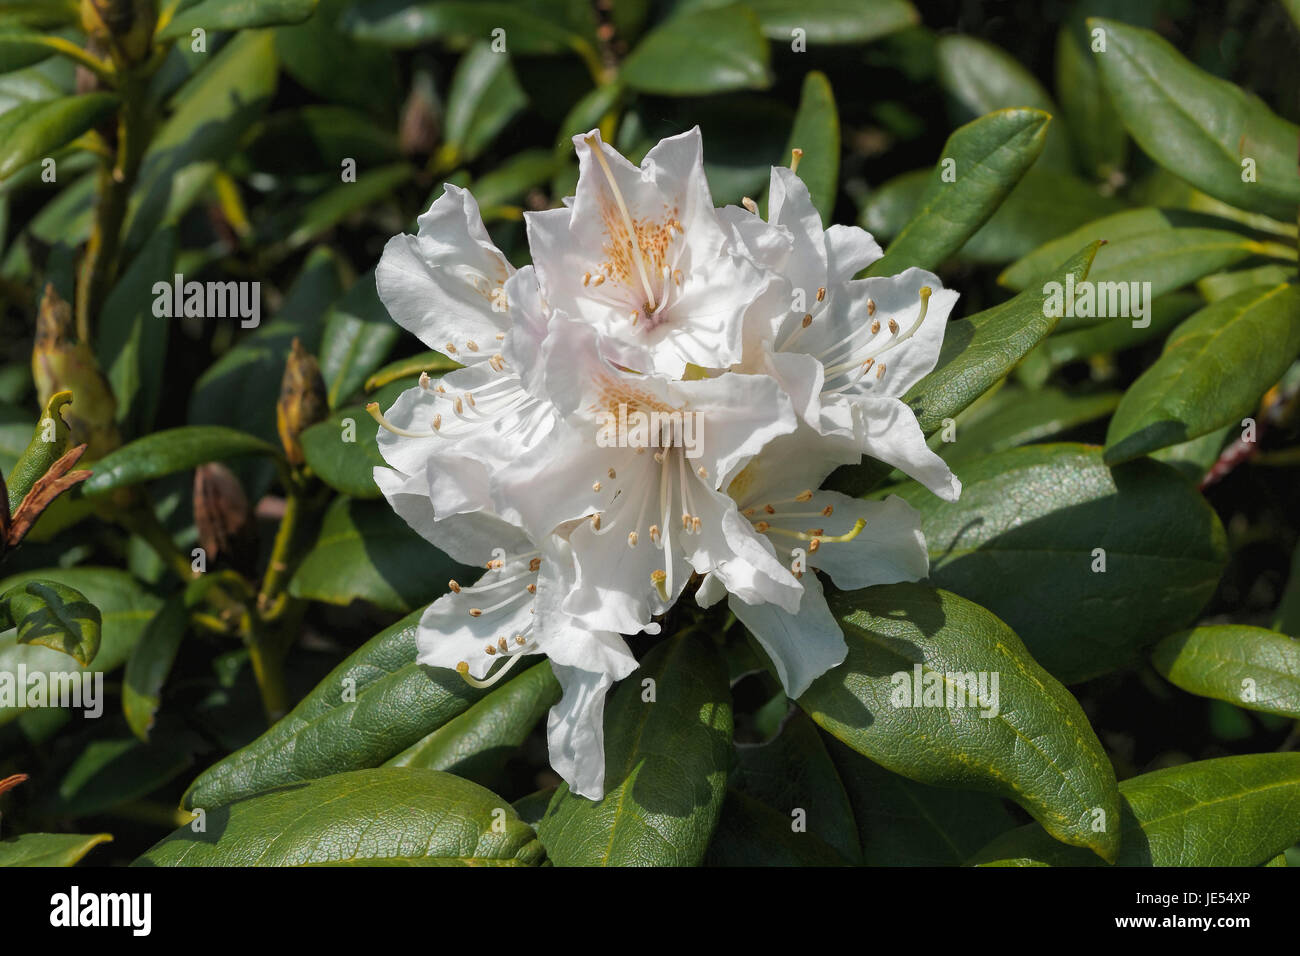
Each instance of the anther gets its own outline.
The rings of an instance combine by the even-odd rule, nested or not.
[[[697,475],[702,479],[708,479],[708,470],[702,466],[697,469]]]
[[[758,215],[759,211],[757,204],[752,198],[746,196],[742,198],[742,204],[751,214]]]
[[[869,328],[873,336],[879,333],[881,326],[880,320],[874,320]]]
[[[430,386],[430,379],[427,372],[421,372],[418,382],[419,385],[422,390],[428,390]]]
[[[825,299],[826,293],[827,291],[825,287],[819,287],[817,291],[816,301],[821,302]]]
[[[800,502],[808,502],[813,496],[813,491],[810,489],[806,489],[795,496],[795,501]]]
[[[627,540],[629,547],[635,547],[639,541],[637,531],[630,531],[627,537]]]
[[[457,350],[454,343],[448,342],[445,346],[445,351],[449,354],[457,354]]]
[[[485,653],[490,656],[495,655],[497,651],[494,645],[489,644],[485,646]]]
[[[529,564],[529,571],[534,573],[538,571],[541,563],[541,558],[533,558]]]
[[[821,512],[823,516],[831,516],[833,512],[833,505],[828,504]]]
[[[481,608],[469,608],[469,615],[476,618],[481,616],[483,612]]]
[[[600,492],[602,485],[600,481],[595,481],[592,486],[592,492]]]
[[[869,298],[867,301],[867,307],[868,315],[873,316],[876,310],[876,306],[874,300]]]
[[[584,287],[588,286],[590,282],[592,277],[590,272],[585,272],[583,278],[582,283]]]
[[[604,283],[606,277],[602,274],[598,274],[594,276],[591,283],[593,287],[597,287]]]
[[[812,323],[813,319],[812,313],[808,313],[804,315],[801,324],[801,328],[806,328]]]
[[[888,322],[888,327],[891,335],[895,335],[898,333],[899,327],[898,323],[894,318],[890,318]]]
[[[471,351],[477,352],[479,349],[479,347],[475,341],[471,340],[467,340],[466,344],[467,348]]]
[[[609,478],[612,480],[616,479],[616,472],[614,468],[610,468],[607,473]]]
[[[449,580],[448,585],[449,589],[454,593],[460,593],[461,587],[456,580],[452,579],[453,580]]]

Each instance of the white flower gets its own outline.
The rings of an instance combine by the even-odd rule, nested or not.
[[[530,246],[543,297],[552,308],[593,325],[608,340],[649,348],[653,372],[680,378],[688,363],[705,368],[725,368],[741,358],[742,317],[748,304],[761,292],[768,277],[746,258],[735,254],[711,200],[703,168],[699,128],[664,140],[650,150],[639,169],[601,141],[599,131],[573,137],[581,168],[576,193],[569,207],[525,214]]]
[[[721,488],[771,439],[794,429],[796,423],[787,398],[769,377],[727,373],[715,378],[679,382],[635,372],[608,359],[609,348],[591,325],[554,314],[542,353],[544,386],[563,421],[548,440],[492,474],[493,508],[537,537],[573,519],[585,519],[569,536],[576,559],[577,581],[563,608],[591,627],[635,634],[674,603],[694,571],[704,574],[726,561],[732,566],[734,584],[757,600],[773,600],[793,610],[800,594],[792,581],[780,581],[780,569]],[[623,363],[639,364],[636,353],[625,349],[620,354]]]
[[[728,222],[755,260],[783,277],[751,308],[747,319],[746,354],[742,369],[774,376],[790,396],[801,418],[822,435],[851,437],[858,451],[899,468],[947,500],[957,500],[961,486],[943,460],[927,446],[914,414],[900,397],[936,365],[947,319],[958,297],[929,272],[912,268],[894,276],[854,280],[851,276],[879,257],[879,249],[869,235],[856,227],[833,226],[824,232],[805,185],[788,169],[775,167],[771,177],[768,223],[735,206],[725,210]]]
[[[729,607],[766,650],[789,697],[799,697],[818,676],[843,661],[847,649],[838,623],[829,612],[815,569],[826,571],[838,587],[846,590],[921,579],[928,574],[928,557],[917,511],[894,495],[882,501],[866,501],[815,488],[843,460],[811,429],[803,425],[796,433],[773,440],[730,484],[728,492],[738,503],[741,515],[761,534],[788,577],[796,578],[805,591],[795,613],[775,603],[757,603],[732,587],[726,564],[704,579],[696,600],[706,608],[730,591]]]
[[[714,210],[705,180],[699,131],[659,142],[637,168],[591,133],[574,139],[581,165],[577,193],[562,209],[526,214],[533,264],[516,271],[491,242],[471,195],[451,185],[419,221],[419,233],[390,240],[376,272],[379,293],[398,324],[466,366],[433,381],[426,375],[381,415],[380,451],[390,468],[375,468],[375,480],[395,511],[419,533],[459,561],[489,569],[474,585],[456,583],[420,617],[419,662],[454,669],[473,685],[493,684],[526,655],[545,654],[564,692],[547,721],[551,763],[576,793],[599,799],[604,789],[603,715],[606,690],[637,666],[621,635],[659,632],[658,622],[699,574],[698,604],[707,607],[723,598],[766,650],[788,695],[797,696],[845,655],[844,637],[829,611],[816,572],[822,569],[843,589],[924,578],[929,564],[917,514],[899,498],[864,502],[818,488],[832,469],[871,453],[953,497],[961,486],[927,444],[901,394],[934,366],[954,295],[920,269],[889,278],[856,280],[852,277],[881,254],[873,239],[859,228],[822,225],[802,182],[789,170],[773,169],[767,222],[741,209]]]

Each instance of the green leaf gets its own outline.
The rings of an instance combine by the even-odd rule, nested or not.
[[[837,193],[840,141],[839,119],[831,86],[825,75],[818,71],[810,71],[804,78],[800,102],[785,154],[788,158],[791,148],[803,149],[803,156],[799,164],[799,175],[808,188],[814,204],[824,223],[831,223]]]
[[[860,859],[859,831],[845,787],[816,727],[806,715],[796,710],[786,717],[777,736],[762,745],[736,745],[737,763],[730,784],[733,790],[756,800],[777,813],[785,833],[790,833],[798,812],[802,811],[802,821],[806,829],[795,834],[797,845],[803,836],[810,836],[826,846],[839,863],[857,863]],[[721,829],[714,842],[715,848],[722,837]],[[789,703],[782,697],[783,708]],[[728,813],[724,807],[724,823]]]
[[[1086,393],[1047,388],[1028,393],[1023,389],[1013,389],[1009,386],[998,394],[1005,406],[995,413],[968,426],[958,423],[954,442],[939,445],[938,449],[948,463],[954,465],[982,455],[1005,450],[1041,440],[1110,414],[1119,403],[1121,394],[1113,391]]]
[[[153,425],[161,394],[171,319],[155,316],[153,287],[156,282],[165,281],[170,289],[177,246],[175,229],[164,229],[151,238],[135,258],[107,297],[96,324],[95,352],[101,368],[105,370],[117,402],[117,420],[130,433],[145,432]]]
[[[41,419],[37,423],[29,442],[7,477],[8,505],[10,512],[14,512],[33,486],[66,451],[70,434],[68,426],[63,417],[62,409],[72,403],[73,397],[70,391],[61,391],[53,394],[46,403]],[[46,422],[53,422],[52,441],[45,441],[51,434]]]
[[[968,406],[1009,373],[1013,367],[1055,328],[1060,319],[1047,306],[1050,293],[1032,287],[1011,299],[962,321],[949,323],[935,370],[910,389],[903,399],[915,410],[922,429],[928,434],[938,429],[946,418],[952,417]],[[1066,264],[1060,278],[1072,275],[1076,284],[1088,278],[1098,247],[1094,242],[1080,251]]]
[[[117,97],[106,93],[92,93],[86,95],[21,103],[0,114],[0,181],[8,178],[30,162],[46,156],[69,143],[110,115],[117,106]]]
[[[1196,289],[1205,298],[1206,302],[1213,302],[1238,292],[1263,285],[1274,286],[1289,281],[1295,270],[1282,265],[1271,264],[1205,276],[1196,283]]]
[[[805,867],[846,866],[846,860],[818,836],[810,831],[796,831],[792,828],[793,818],[783,814],[743,792],[732,789],[727,792],[720,817],[702,865],[710,867]]]
[[[997,835],[1015,826],[1015,819],[997,796],[984,793],[944,789],[923,784],[889,771],[830,737],[826,744],[851,803],[862,846],[861,863],[871,866],[957,866]]]
[[[134,735],[146,743],[160,702],[161,690],[170,672],[180,645],[188,626],[188,612],[182,597],[173,597],[167,601],[159,612],[150,622],[127,660],[122,689],[122,704],[126,721]]]
[[[389,316],[378,295],[373,269],[357,280],[340,302],[333,307],[327,317],[319,355],[321,371],[328,388],[329,406],[334,408],[362,388],[367,376],[382,364],[399,337],[401,329]]]
[[[342,408],[323,421],[305,430],[300,437],[307,464],[318,478],[335,490],[354,498],[369,499],[382,497],[373,479],[373,467],[388,467],[378,449],[377,438],[378,427],[362,405]]]
[[[183,826],[145,852],[133,866],[264,866],[347,865],[538,866],[546,856],[532,829],[521,821],[507,802],[480,786],[439,771],[405,768],[377,768],[341,773],[298,786],[287,787],[226,806],[207,810],[206,832],[195,833],[191,826]]]
[[[1062,26],[1057,35],[1055,63],[1055,86],[1070,135],[1070,142],[1080,166],[1096,179],[1105,182],[1125,168],[1128,152],[1128,136],[1102,83],[1100,75],[1089,51],[1091,38],[1082,22],[1072,22]]]
[[[317,13],[301,25],[283,27],[275,31],[275,46],[284,70],[304,87],[331,103],[346,104],[370,113],[389,113],[400,100],[396,61],[390,51],[346,36],[339,29],[339,18],[350,5],[350,0],[321,0]],[[340,64],[346,64],[348,69],[340,69]]]
[[[43,580],[29,580],[0,593],[0,629],[17,628],[16,642],[20,645],[40,645],[70,656],[85,668],[89,667],[98,652],[101,639],[101,616],[99,610],[77,591],[55,581]]]
[[[618,686],[607,706],[605,722],[605,795],[599,802],[575,795],[561,784],[537,831],[556,865],[698,865],[703,859],[725,799],[732,730],[732,713],[725,663],[705,635],[688,631],[660,642],[644,659],[635,674]],[[653,687],[653,701],[643,700]]]
[[[1120,840],[1119,866],[1197,867],[1253,866],[1263,864],[1300,840],[1300,819],[1293,810],[1300,797],[1300,752],[1222,757],[1159,770],[1125,780],[1118,786],[1124,802],[1117,829]],[[1030,825],[1006,833],[979,852],[971,862],[988,866],[1089,866],[1099,864],[1092,856],[1054,843],[1038,826]]]
[[[81,860],[95,846],[111,842],[113,838],[110,834],[104,833],[89,835],[57,833],[28,833],[0,841],[0,867],[71,867]]]
[[[394,190],[411,179],[415,171],[408,163],[400,162],[360,173],[354,182],[342,182],[315,198],[300,211],[295,220],[297,224],[283,242],[290,249],[302,246],[355,213],[372,209],[390,197]]]
[[[874,0],[865,4],[858,0],[802,0],[798,4],[785,0],[746,0],[745,5],[757,15],[764,35],[774,41],[790,44],[795,29],[804,30],[808,42],[830,44],[857,44],[869,42],[918,24],[921,19],[913,6],[903,0]]]
[[[1058,332],[1044,340],[1038,348],[1046,357],[1050,366],[1055,367],[1103,353],[1116,352],[1132,348],[1165,333],[1203,305],[1200,297],[1192,293],[1173,292],[1157,297],[1150,305],[1149,323],[1136,328],[1131,321],[1092,322],[1065,332]]]
[[[49,802],[48,811],[56,816],[77,817],[98,815],[115,807],[142,799],[177,778],[193,763],[190,749],[184,737],[175,737],[146,744],[132,736],[93,740],[83,748],[63,775]]]
[[[464,48],[491,35],[497,27],[506,31],[507,52],[518,54],[552,54],[573,51],[589,62],[598,62],[591,19],[581,25],[576,19],[559,16],[554,4],[532,11],[523,3],[476,0],[439,0],[413,3],[409,0],[372,0],[351,6],[340,20],[343,30],[360,39],[395,47],[408,48],[425,45],[431,40],[441,40],[456,48]]]
[[[957,469],[964,486],[959,503],[944,503],[913,483],[892,489],[919,510],[931,561],[930,578],[934,583],[988,608],[1014,629],[1038,662],[1057,678],[1068,683],[1085,680],[1133,662],[1140,648],[1189,623],[1213,594],[1226,559],[1225,535],[1219,520],[1200,494],[1169,467],[1146,459],[1112,470],[1103,465],[1099,448],[1073,444],[1050,444],[1024,447],[978,459]],[[1086,613],[1062,615],[1061,607],[1086,608]],[[1102,559],[1095,549],[1104,549],[1105,572],[1094,570]]]
[[[1209,229],[1216,227],[1223,229],[1231,225],[1223,219],[1185,210],[1142,207],[1122,211],[1088,222],[1040,246],[1006,268],[998,277],[999,284],[1018,291],[1056,277],[1060,266],[1081,246],[1092,241],[1103,240],[1110,244],[1098,253],[1099,264],[1122,262],[1122,258],[1116,258],[1113,247],[1121,241],[1141,236],[1165,235],[1184,228]]]
[[[673,16],[646,35],[624,62],[619,73],[620,79],[630,87],[641,92],[672,96],[704,95],[740,89],[765,88],[770,85],[769,52],[758,18],[747,5],[733,5],[717,9],[700,9]]]
[[[20,70],[40,62],[52,55],[55,51],[43,34],[10,29],[6,22],[4,32],[0,32],[0,73],[8,73]]]
[[[300,23],[313,16],[318,0],[200,0],[182,11],[156,35],[156,39],[166,41],[189,37],[193,29],[201,28],[209,32],[241,30],[251,28]]]
[[[30,581],[53,582],[76,591],[99,610],[101,621],[99,650],[93,661],[95,673],[110,673],[124,662],[162,602],[125,571],[110,568],[76,567],[67,569],[47,568],[24,572],[0,580],[0,593],[4,593]],[[17,643],[15,632],[0,637],[0,673],[17,674],[21,665],[29,675],[44,673],[47,688],[53,678],[49,675],[91,670],[73,663],[65,654],[47,647]],[[0,707],[0,726],[16,717],[25,709],[6,700]],[[103,700],[101,696],[94,704],[102,708]]]
[[[239,428],[268,442],[278,444],[275,408],[292,339],[298,337],[310,353],[315,351],[321,339],[324,317],[331,303],[342,291],[339,259],[326,248],[317,248],[308,256],[300,273],[286,295],[274,321],[263,325],[215,361],[197,380],[190,402],[189,421],[196,425],[222,425]]]
[[[273,30],[247,30],[239,32],[214,55],[199,55],[208,63],[171,98],[171,116],[158,128],[141,163],[140,174],[128,208],[125,248],[129,255],[142,247],[162,225],[175,224],[208,187],[216,170],[234,154],[246,133],[259,118],[276,91],[278,72]]]
[[[427,603],[446,591],[446,581],[464,569],[414,532],[385,502],[336,498],[326,512],[317,541],[303,558],[290,583],[289,592],[296,597],[345,606],[356,600],[366,600],[382,609],[402,613]]]
[[[454,671],[416,664],[417,611],[372,638],[340,664],[289,713],[253,742],[218,762],[198,776],[182,798],[182,806],[210,808],[243,799],[270,788],[321,778],[340,771],[377,767],[455,717],[485,694],[469,685]]]
[[[509,57],[493,52],[490,43],[477,44],[467,52],[458,65],[449,89],[444,128],[444,140],[436,158],[442,168],[451,169],[477,157],[528,102],[528,98],[515,76]]]
[[[466,710],[386,762],[385,766],[413,767],[444,771],[486,785],[500,775],[508,758],[515,754],[547,711],[560,699],[561,693],[548,661],[543,660],[497,687]]]
[[[310,105],[278,112],[268,117],[257,126],[247,147],[247,154],[254,167],[260,171],[290,175],[314,176],[325,169],[341,172],[344,159],[354,159],[359,169],[366,170],[395,162],[401,158],[396,133],[361,110],[344,106],[328,105]],[[294,226],[293,220],[286,216],[286,232]],[[314,253],[328,253],[326,248],[317,248]]]
[[[1034,76],[1012,56],[995,45],[973,37],[959,34],[940,36],[935,45],[937,78],[942,88],[958,105],[956,121],[965,122],[1001,109],[1028,107],[1053,116],[1059,112],[1051,97]],[[1053,124],[1048,129],[1042,153],[1042,165],[1066,172],[1073,168],[1065,130]]]
[[[1002,109],[962,126],[950,136],[912,218],[890,244],[886,255],[868,268],[867,275],[890,275],[912,266],[933,270],[951,256],[986,222],[1042,151],[1050,116],[1040,111],[1029,109]]]
[[[278,456],[277,449],[265,442],[246,433],[221,426],[186,426],[153,433],[124,445],[95,463],[93,476],[82,485],[86,496],[95,496],[190,469],[211,461],[220,461],[250,455]]]
[[[1259,397],[1280,378],[1300,351],[1300,285],[1284,284],[1245,290],[1217,301],[1200,310],[1171,333],[1162,356],[1128,389],[1109,426],[1105,455],[1106,463],[1115,464],[1202,435],[1250,415]]]
[[[1300,640],[1264,628],[1231,624],[1199,627],[1167,636],[1152,651],[1152,663],[1158,672],[1176,686],[1190,693],[1225,701],[1246,709],[1300,718]]]
[[[1113,20],[1089,19],[1089,28],[1105,30],[1106,51],[1093,54],[1109,95],[1125,126],[1144,151],[1158,163],[1204,192],[1233,205],[1290,222],[1295,219],[1300,197],[1300,178],[1296,174],[1296,147],[1300,128],[1274,114],[1259,98],[1190,64],[1172,45],[1154,33]],[[1253,181],[1244,181],[1247,160],[1254,160]]]
[[[1015,800],[1062,841],[1092,849],[1105,858],[1115,857],[1118,834],[1094,832],[1091,825],[1098,809],[1113,818],[1120,806],[1114,771],[1075,699],[1031,658],[1014,632],[988,611],[953,594],[920,585],[895,585],[832,595],[831,611],[840,620],[848,647],[846,662],[819,678],[798,702],[823,729],[882,766],[922,783],[987,792]],[[922,697],[916,706],[911,690],[915,681],[927,681],[937,688],[934,701]],[[968,701],[964,694],[978,674],[984,678],[983,699]]]

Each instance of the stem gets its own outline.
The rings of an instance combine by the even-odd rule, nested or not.
[[[78,338],[86,345],[92,344],[91,316],[96,316],[108,291],[117,268],[121,242],[121,234],[130,197],[147,141],[146,134],[145,91],[142,77],[133,72],[122,74],[119,90],[123,102],[119,116],[116,160],[111,169],[106,166],[100,169],[97,187],[98,197],[92,231],[78,278],[76,320]]]
[[[265,634],[255,627],[249,643],[249,652],[255,678],[269,723],[273,724],[289,710],[289,698],[283,665],[288,646],[286,642],[273,639],[272,635]]]
[[[296,482],[288,485],[285,511],[279,525],[257,602],[259,610],[264,616],[274,608],[280,610],[278,599],[281,594],[291,568],[291,553],[303,507],[301,495]]]

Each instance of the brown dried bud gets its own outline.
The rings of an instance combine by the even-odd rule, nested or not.
[[[301,466],[305,461],[299,436],[306,429],[328,416],[328,406],[326,388],[316,359],[304,349],[296,337],[287,360],[277,407],[277,425],[286,456],[293,466]]]
[[[208,561],[215,561],[219,555],[225,555],[233,566],[241,570],[254,562],[256,557],[256,528],[246,495],[237,476],[224,464],[213,462],[196,468],[193,490],[193,510],[200,545],[206,553]]]
[[[399,131],[399,145],[403,155],[429,155],[437,145],[440,134],[440,110],[431,78],[425,71],[418,71],[414,77],[411,90],[402,110]]]

